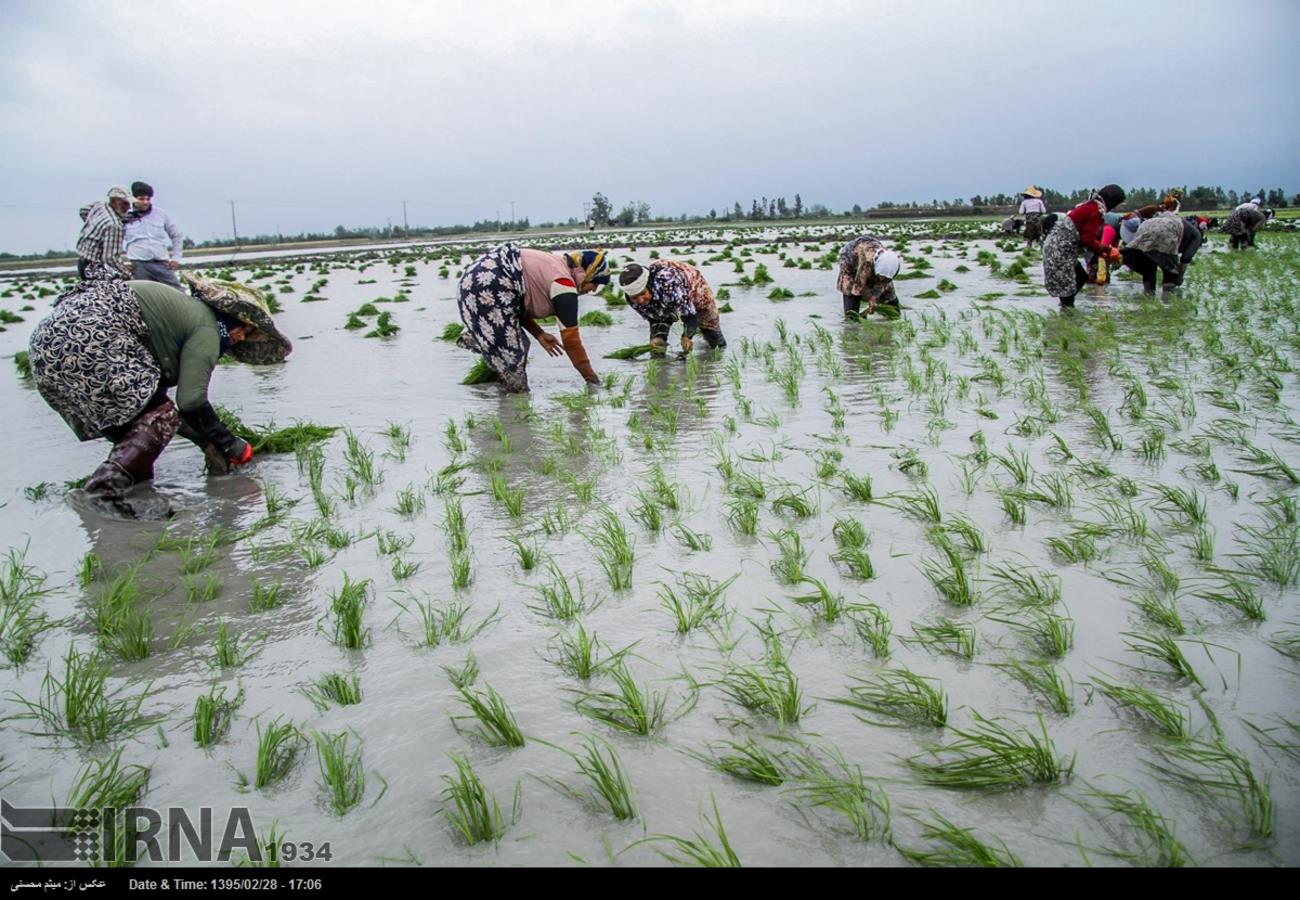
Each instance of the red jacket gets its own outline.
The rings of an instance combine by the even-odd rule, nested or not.
[[[1097,254],[1105,254],[1108,249],[1100,240],[1103,221],[1102,212],[1098,202],[1089,200],[1076,206],[1067,213],[1068,217],[1074,222],[1079,233],[1081,241],[1085,249]]]

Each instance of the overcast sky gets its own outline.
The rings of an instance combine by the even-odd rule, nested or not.
[[[412,225],[443,225],[514,214],[537,222],[578,216],[595,190],[616,204],[641,199],[657,213],[705,212],[766,195],[832,207],[1019,191],[1028,181],[1064,189],[1115,181],[1125,185],[1220,184],[1227,188],[1300,190],[1300,4],[1294,0],[1084,0],[1080,1],[942,0],[650,0],[646,2],[399,0],[167,0],[0,0],[0,251],[28,252],[73,246],[80,223],[75,210],[119,182],[151,181],[159,204],[196,240],[230,236],[230,199],[234,199],[241,234],[287,232],[401,222],[403,199]]]

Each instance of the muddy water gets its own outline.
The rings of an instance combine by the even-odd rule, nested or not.
[[[346,500],[343,434],[325,444],[325,488],[335,499],[334,524],[357,539],[312,568],[294,531],[318,516],[307,481],[291,455],[262,457],[240,475],[205,481],[197,452],[180,441],[162,455],[154,488],[181,509],[167,533],[247,529],[264,516],[272,488],[298,502],[281,524],[225,548],[209,570],[223,582],[216,600],[187,604],[177,552],[150,552],[165,526],[101,520],[64,499],[59,488],[33,501],[23,488],[84,476],[103,457],[103,443],[80,444],[27,384],[0,377],[0,407],[7,411],[0,547],[26,548],[26,562],[48,575],[47,610],[68,624],[44,635],[27,666],[0,674],[6,716],[37,695],[48,666],[57,676],[67,645],[93,646],[89,598],[75,577],[82,554],[96,552],[109,566],[139,563],[158,635],[145,663],[114,663],[114,683],[131,693],[153,684],[146,710],[165,716],[160,727],[123,742],[123,761],[149,766],[148,806],[248,807],[260,830],[276,824],[292,841],[330,842],[335,864],[662,864],[646,835],[712,834],[702,817],[716,804],[731,844],[744,864],[902,865],[907,861],[887,842],[854,838],[845,820],[792,792],[738,781],[699,760],[711,743],[753,737],[773,748],[842,756],[891,799],[896,844],[927,847],[919,822],[933,811],[1038,865],[1101,864],[1123,862],[1100,848],[1135,849],[1133,831],[1087,806],[1087,787],[1142,790],[1198,863],[1296,865],[1300,799],[1294,762],[1257,744],[1248,725],[1297,719],[1296,666],[1266,642],[1297,619],[1298,590],[1256,583],[1268,617],[1256,624],[1192,594],[1206,576],[1185,547],[1191,535],[1155,509],[1149,483],[1198,487],[1217,535],[1214,563],[1232,567],[1239,528],[1292,484],[1237,473],[1238,498],[1184,474],[1194,458],[1174,450],[1153,464],[1135,454],[1142,430],[1119,412],[1125,389],[1108,356],[1083,362],[1091,399],[1125,436],[1122,452],[1099,449],[1052,352],[1035,358],[1060,317],[1043,291],[994,276],[974,260],[991,241],[911,243],[932,262],[932,277],[898,282],[905,323],[843,325],[832,271],[783,268],[777,253],[753,254],[797,299],[770,303],[766,288],[730,287],[734,312],[722,316],[730,349],[657,365],[600,359],[609,350],[645,341],[645,326],[628,308],[611,308],[615,326],[583,330],[597,370],[620,378],[590,404],[567,362],[533,354],[531,398],[501,398],[494,386],[460,387],[472,357],[435,336],[456,317],[455,276],[438,278],[438,263],[333,269],[317,303],[299,302],[320,272],[294,273],[277,321],[297,346],[289,364],[270,370],[221,367],[211,396],[249,422],[306,420],[349,427],[373,450],[384,481]],[[1050,426],[1081,460],[1098,460],[1141,487],[1133,503],[1167,544],[1166,562],[1181,578],[1177,606],[1203,644],[1183,643],[1204,691],[1128,649],[1124,632],[1155,631],[1127,600],[1145,584],[1139,545],[1122,537],[1102,538],[1096,562],[1067,565],[1044,542],[1098,516],[1089,506],[1114,494],[1111,481],[1088,480],[1046,434],[1014,432],[1030,407],[1019,384],[1039,369],[1060,419]],[[627,668],[681,714],[652,739],[618,734],[574,711],[578,682],[553,664],[555,635],[569,630],[529,609],[546,568],[523,573],[508,540],[531,539],[600,604],[581,621],[610,648],[633,646]],[[1212,719],[1272,790],[1276,834],[1250,844],[1233,799],[1208,799],[1156,777],[1162,742],[1134,716],[1089,691],[1094,678],[1146,686],[1188,705],[1200,738],[1213,737]],[[975,714],[1038,731],[1040,720],[1074,775],[1059,784],[992,793],[923,786],[902,762],[976,724]],[[1073,678],[1074,713],[1061,717],[993,664],[1036,658],[1034,648],[1008,624],[991,570],[1003,563],[1041,567],[1062,577],[1060,612],[1075,621],[1075,645],[1057,666]],[[922,484],[895,456],[910,447],[926,463],[945,516],[965,515],[986,534],[991,551],[967,558],[982,597],[969,609],[946,603],[920,569],[936,552],[925,524],[888,505],[850,500],[838,475],[818,479],[818,458],[836,449],[841,471],[871,475],[877,500]],[[287,780],[266,791],[241,790],[239,773],[252,774],[259,724],[280,716],[311,732],[352,730],[362,741],[367,780],[363,802],[340,818],[324,803],[315,751],[308,748]],[[23,733],[31,724],[8,720],[0,733],[5,799],[27,806],[66,796],[82,764],[105,753]],[[894,666],[939,680],[949,697],[949,729],[880,726],[835,703],[851,682]],[[821,623],[770,570],[781,528],[797,530],[810,557],[805,571],[851,602],[879,604],[894,623],[889,661],[876,659],[847,620]],[[786,727],[731,703],[717,682],[729,665],[761,661],[764,646],[753,623],[769,622],[780,632],[809,711]],[[967,495],[959,471],[978,431],[993,454],[1024,450],[1036,473],[1073,473],[1073,509],[1029,503],[1023,527],[1006,519],[996,488],[1013,486],[1005,468],[989,462]],[[516,788],[521,803],[500,843],[467,847],[439,813],[450,753],[466,755],[509,817]],[[616,746],[636,791],[641,818],[625,825],[562,788],[586,789],[571,760],[542,741],[578,750],[580,734],[598,734]],[[492,748],[476,738],[444,670],[471,655],[531,740],[523,749]],[[678,636],[657,588],[688,571],[728,579],[729,624]],[[685,490],[679,521],[712,539],[711,550],[691,552],[667,529],[655,535],[628,515],[655,465]],[[416,621],[396,604],[413,596],[469,604],[471,621],[500,617],[468,643],[422,647]],[[454,591],[436,474],[451,462],[477,463],[459,473],[473,561],[473,583]],[[637,543],[633,589],[612,591],[589,540],[606,505],[618,512]],[[370,580],[369,647],[351,652],[334,645],[328,605],[345,578]],[[717,448],[768,485],[755,538],[730,528]],[[246,694],[230,735],[208,751],[195,747],[188,717],[196,697],[217,683]],[[970,662],[903,642],[915,625],[942,617],[976,625],[978,649]],[[877,577],[858,582],[833,561],[833,522],[846,516],[866,526]],[[296,688],[330,670],[360,674],[363,703],[319,712]],[[351,309],[406,285],[411,300],[384,306],[403,331],[384,340],[341,328]],[[764,369],[762,345],[785,367],[776,320],[782,320],[805,368],[794,404]],[[1084,322],[1110,316],[1121,330],[1140,294],[1123,281],[1080,306]],[[241,667],[222,670],[211,661],[220,618],[257,649]],[[908,385],[908,367],[924,372],[927,356],[952,372],[945,409]],[[525,493],[523,516],[514,519],[490,496],[489,464]],[[1252,436],[1297,467],[1300,451],[1251,407]],[[400,557],[420,569],[401,581],[377,546],[377,530],[411,538]],[[251,581],[283,581],[287,602],[270,613],[248,611]],[[44,301],[0,337],[0,356],[22,348]],[[961,398],[956,376],[979,376],[984,356],[999,361],[1007,386],[977,380]],[[1190,344],[1176,372],[1198,389],[1214,387]],[[773,498],[800,491],[816,511],[802,520],[772,509]],[[1202,401],[1172,441],[1227,413]],[[409,427],[413,442],[400,462],[383,432],[391,422]],[[425,496],[424,510],[406,518],[393,509],[408,487]],[[701,265],[714,288],[741,277],[723,261]],[[566,533],[546,534],[542,517],[560,507],[574,520]],[[1016,322],[1024,344],[1000,351],[998,323]],[[1282,373],[1281,410],[1298,409],[1295,375]],[[456,455],[443,438],[448,419],[458,423],[469,449]],[[832,247],[795,244],[782,251],[811,261]],[[913,299],[945,278],[958,287],[938,300]],[[752,415],[746,418],[726,367],[732,362]],[[827,391],[846,408],[844,428],[835,429]],[[1142,374],[1143,359],[1122,344],[1116,355]],[[1213,456],[1225,474],[1236,458],[1216,443]],[[593,482],[591,502],[577,500],[573,480]],[[1152,410],[1173,402],[1148,384]],[[663,425],[667,409],[677,410],[676,435]],[[935,338],[941,315],[951,328],[946,342]],[[646,263],[646,250],[615,253]],[[701,263],[717,246],[688,254]]]

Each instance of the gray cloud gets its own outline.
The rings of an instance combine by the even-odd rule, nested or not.
[[[320,230],[399,219],[406,198],[413,223],[436,225],[509,215],[509,201],[534,222],[580,214],[582,201],[601,189],[617,203],[639,198],[661,212],[705,211],[766,194],[842,207],[888,199],[948,198],[1016,189],[1028,180],[1064,188],[1115,180],[1127,184],[1218,183],[1230,188],[1300,187],[1300,66],[1289,45],[1300,26],[1298,6],[1285,0],[1225,4],[1146,0],[1142,3],[762,2],[395,2],[63,3],[18,1],[0,6],[0,119],[4,124],[0,249],[21,253],[74,243],[77,207],[115,183],[141,178],[156,184],[159,202],[198,240],[229,235],[229,199],[236,199],[241,232]]]

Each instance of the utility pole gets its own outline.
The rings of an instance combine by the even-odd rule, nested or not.
[[[235,213],[235,200],[228,200],[231,209],[232,225],[232,229],[235,245],[238,246],[239,242]]]
[[[407,201],[402,199],[404,230],[404,236],[409,237],[409,223],[407,217]]]
[[[515,218],[515,200],[510,200],[511,212],[511,223],[512,229],[514,228]]]

